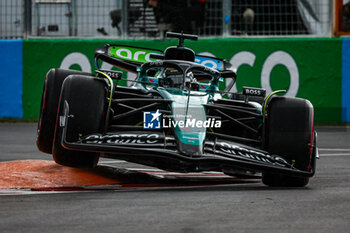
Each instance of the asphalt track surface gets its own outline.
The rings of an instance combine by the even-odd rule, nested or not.
[[[330,127],[318,127],[319,137],[318,143],[321,157],[317,162],[317,173],[310,181],[309,185],[304,188],[270,188],[265,186],[258,181],[218,183],[214,180],[210,185],[199,185],[195,182],[189,185],[181,186],[176,185],[177,177],[163,179],[163,185],[156,186],[138,185],[113,190],[99,189],[68,191],[0,190],[0,232],[190,232],[338,232],[350,232],[350,128]],[[1,123],[0,128],[0,162],[18,160],[51,160],[50,156],[39,152],[35,147],[36,125],[20,123],[15,124]],[[119,161],[102,159],[100,165],[112,169],[120,168],[124,171],[148,170],[149,168]],[[132,173],[134,181],[144,176]]]

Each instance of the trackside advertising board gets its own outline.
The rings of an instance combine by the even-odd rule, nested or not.
[[[23,118],[22,95],[22,70],[23,72],[22,63],[23,65],[22,58],[22,40],[11,40],[1,39],[0,42],[0,102],[0,118]]]
[[[237,70],[237,82],[231,91],[242,91],[242,86],[261,87],[266,89],[267,93],[282,89],[287,90],[286,95],[310,99],[315,108],[315,123],[338,123],[342,121],[342,83],[342,39],[334,38],[296,38],[290,39],[286,38],[266,39],[242,39],[230,38],[228,39],[204,39],[196,42],[190,41],[185,41],[185,45],[201,55],[223,58],[232,63]],[[169,46],[178,44],[175,40],[169,41],[124,40],[120,41],[112,40],[86,39],[31,39],[23,41],[23,118],[38,118],[40,102],[45,76],[48,70],[52,68],[70,68],[90,72],[94,71],[93,57],[95,48],[108,44],[118,44],[164,50]],[[147,53],[143,53],[136,50],[120,50],[116,47],[112,52],[130,59],[147,59]],[[210,66],[216,65],[208,60],[197,59],[199,64],[203,62]],[[117,69],[106,63],[100,64],[102,69]],[[124,79],[133,79],[136,75],[124,72]],[[128,84],[125,80],[122,85]]]
[[[342,48],[342,97],[342,105],[343,111],[342,118],[343,122],[350,122],[350,70],[350,38],[345,38],[343,39]]]

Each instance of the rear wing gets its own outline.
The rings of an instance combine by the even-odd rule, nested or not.
[[[160,59],[164,59],[164,53],[162,50],[145,48],[125,45],[108,45],[110,44],[100,47],[95,50],[95,65],[98,70],[99,68],[98,61],[101,60],[109,63],[115,66],[133,73],[137,73],[140,66],[145,63],[155,61]],[[197,63],[217,70],[221,72],[223,71],[232,70],[232,65],[228,62],[222,59],[207,56],[199,55],[195,55],[195,63]]]

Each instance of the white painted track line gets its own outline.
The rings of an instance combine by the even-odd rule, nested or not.
[[[322,157],[326,157],[341,156],[350,156],[350,148],[318,148],[318,149],[321,158]]]
[[[350,156],[350,153],[338,153],[324,154],[322,154],[321,152],[320,157],[326,157],[341,156]]]
[[[345,151],[350,152],[350,148],[320,148],[317,150],[322,151]]]

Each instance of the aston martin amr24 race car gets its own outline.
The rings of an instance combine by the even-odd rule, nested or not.
[[[101,155],[155,167],[169,171],[186,172],[221,171],[226,174],[238,177],[261,177],[264,184],[271,186],[305,186],[315,171],[315,160],[318,156],[316,144],[317,135],[313,127],[313,106],[308,100],[275,95],[280,91],[266,94],[264,89],[244,87],[242,93],[228,93],[237,78],[231,64],[221,59],[196,55],[191,49],[184,47],[184,39],[197,40],[197,36],[174,33],[168,33],[168,37],[179,38],[179,46],[171,46],[164,51],[118,45],[105,45],[95,50],[96,75],[73,70],[53,69],[49,71],[45,80],[38,126],[37,145],[40,151],[52,154],[54,159],[58,164],[75,167],[94,167]],[[137,73],[137,78],[127,87],[118,85],[122,77],[122,72],[100,69],[101,60],[129,72]],[[219,86],[224,80],[230,84],[226,90],[220,91]]]

